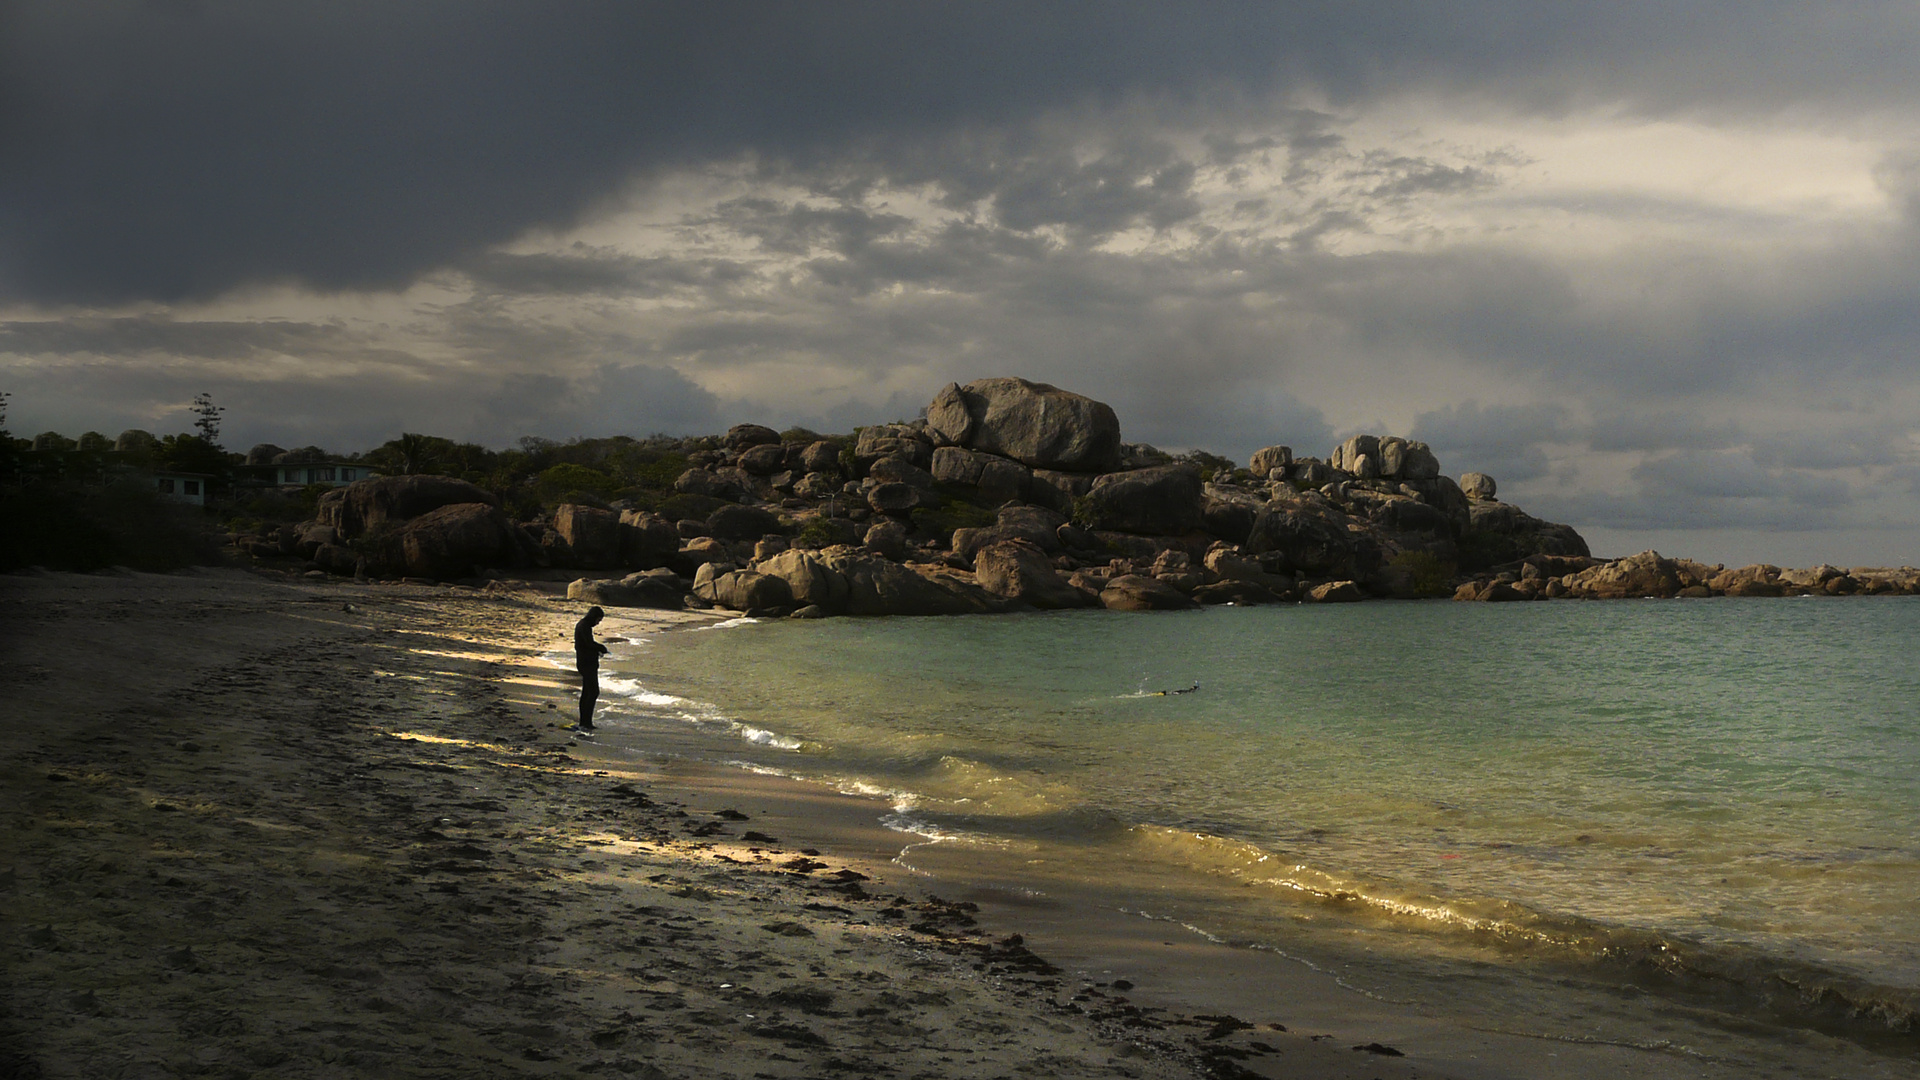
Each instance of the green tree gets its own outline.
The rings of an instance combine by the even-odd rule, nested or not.
[[[208,445],[217,449],[220,448],[220,418],[225,409],[214,404],[210,393],[202,393],[195,396],[192,408],[196,418],[193,425],[198,433],[198,437]]]
[[[443,460],[455,449],[452,442],[444,438],[409,432],[389,441],[367,455],[367,459],[383,472],[392,475],[418,475],[437,472],[441,469]]]
[[[182,434],[164,437],[154,456],[155,463],[162,468],[175,471],[201,473],[224,478],[229,464],[228,455],[216,445],[199,436]]]

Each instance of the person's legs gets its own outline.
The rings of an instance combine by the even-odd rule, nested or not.
[[[582,682],[579,711],[579,727],[583,730],[591,730],[593,726],[592,717],[599,691],[597,673],[597,665],[583,665],[580,670]]]

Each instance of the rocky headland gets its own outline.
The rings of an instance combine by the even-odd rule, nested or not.
[[[486,582],[525,576],[570,577],[569,596],[609,606],[723,608],[762,616],[927,615],[1086,607],[1162,611],[1212,604],[1331,603],[1389,597],[1497,601],[1673,597],[1912,594],[1920,591],[1915,569],[1728,567],[1646,553],[1598,560],[1573,527],[1541,520],[1498,498],[1494,478],[1474,472],[1448,477],[1428,445],[1396,436],[1356,435],[1319,459],[1278,444],[1258,450],[1244,466],[1204,452],[1177,456],[1124,441],[1113,409],[1086,396],[1017,378],[990,378],[942,388],[919,420],[861,428],[850,436],[793,438],[757,424],[739,424],[720,437],[684,440],[685,466],[655,506],[584,499],[518,522],[487,489],[449,476],[403,475],[364,480],[323,496],[314,521],[232,539],[243,552],[271,563],[292,560],[306,573]]]

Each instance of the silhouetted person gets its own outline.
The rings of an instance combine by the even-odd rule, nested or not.
[[[607,647],[593,638],[593,628],[603,620],[605,613],[600,606],[592,606],[576,624],[574,634],[577,667],[581,680],[578,728],[583,731],[593,731],[592,716],[599,692],[598,677],[598,665],[600,657],[608,653]]]

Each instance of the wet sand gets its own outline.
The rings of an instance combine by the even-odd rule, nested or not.
[[[7,763],[0,791],[0,1077],[985,1077],[1034,1076],[1363,1078],[1544,1075],[1523,1047],[1435,1042],[1453,1062],[1387,1053],[1405,1018],[1356,1014],[1305,971],[1054,895],[1040,899],[989,887],[955,892],[891,863],[902,839],[879,827],[876,804],[784,780],[670,760],[640,760],[570,735],[571,679],[539,659],[563,644],[580,606],[541,592],[268,580],[239,572],[0,576],[0,759]],[[641,612],[604,629],[633,631],[706,615]]]

